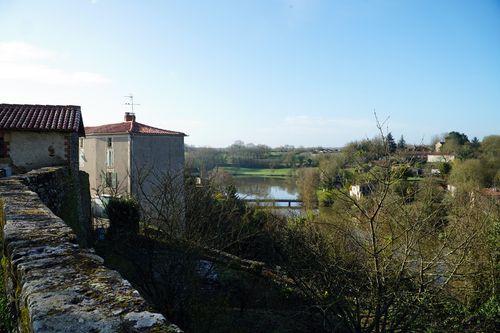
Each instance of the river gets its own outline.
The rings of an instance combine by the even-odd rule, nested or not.
[[[293,200],[298,199],[299,196],[295,178],[282,178],[260,177],[234,177],[233,182],[240,196],[245,199],[282,199]]]

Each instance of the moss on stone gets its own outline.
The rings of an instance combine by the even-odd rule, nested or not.
[[[19,310],[19,325],[20,333],[28,333],[32,332],[31,327],[31,322],[28,308],[26,306],[22,306]]]

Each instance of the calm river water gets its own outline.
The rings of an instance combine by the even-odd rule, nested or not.
[[[242,198],[251,199],[298,199],[298,192],[295,178],[281,178],[259,177],[236,177],[232,180],[237,189],[238,193]]]

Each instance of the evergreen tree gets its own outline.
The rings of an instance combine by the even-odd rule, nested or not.
[[[401,150],[405,150],[406,148],[406,142],[403,136],[402,134],[398,142],[397,147],[397,148]]]
[[[392,153],[396,151],[397,146],[393,137],[391,133],[389,132],[386,138],[388,147],[390,152]]]
[[[476,149],[480,147],[480,142],[477,137],[474,137],[471,142],[471,147],[474,149]]]

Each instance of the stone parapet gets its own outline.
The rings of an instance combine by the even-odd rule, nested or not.
[[[153,312],[138,292],[117,272],[103,266],[103,259],[92,250],[78,247],[76,233],[48,208],[47,204],[57,208],[57,199],[58,193],[50,193],[50,189],[45,186],[36,186],[32,183],[38,178],[50,183],[51,174],[56,177],[62,171],[58,168],[47,168],[25,176],[9,178],[0,180],[0,197],[1,219],[3,230],[3,256],[2,261],[8,295],[17,318],[19,332],[181,332],[176,326],[167,322],[163,315]],[[44,192],[39,195],[31,189],[44,188]]]

